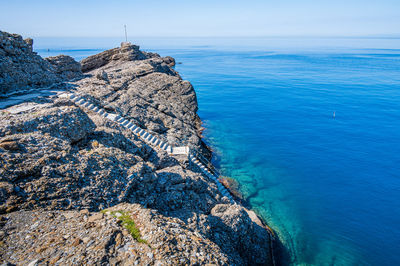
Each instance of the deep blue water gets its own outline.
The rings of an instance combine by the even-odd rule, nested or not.
[[[176,67],[183,78],[189,80],[195,87],[199,103],[199,114],[206,128],[206,140],[216,151],[215,163],[221,168],[223,174],[237,180],[245,197],[276,231],[290,253],[292,264],[319,265],[400,265],[400,39],[298,39],[282,38],[278,39],[139,39],[142,49],[173,56],[180,63]],[[62,53],[71,55],[79,60],[86,56],[117,45],[116,40],[72,39],[38,39],[35,49],[44,56]]]

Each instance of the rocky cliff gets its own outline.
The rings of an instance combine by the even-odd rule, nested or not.
[[[25,40],[19,35],[0,31],[0,96],[11,92],[16,93],[27,88],[47,87],[72,78],[76,78],[81,76],[81,70],[78,63],[68,56],[62,56],[57,59],[49,58],[47,62],[34,52],[32,48],[33,40],[29,38]],[[64,67],[65,72],[61,75],[60,67]]]
[[[97,113],[77,105],[68,98],[55,96],[39,98],[1,110],[0,115],[0,249],[0,262],[19,265],[75,264],[124,265],[177,265],[198,264],[237,265],[272,265],[270,234],[246,209],[237,204],[233,204],[219,192],[217,185],[187,160],[186,156],[173,156],[157,146],[148,145],[142,138],[118,123],[106,119]],[[208,151],[201,139],[201,122],[197,114],[196,92],[188,81],[184,81],[172,67],[175,62],[171,57],[161,57],[157,54],[140,51],[138,46],[123,43],[120,48],[115,48],[82,60],[83,77],[75,61],[63,56],[42,60],[20,36],[0,32],[0,85],[4,92],[12,92],[26,86],[38,88],[71,79],[68,83],[63,83],[68,91],[83,96],[94,105],[125,118],[171,145],[187,145]]]

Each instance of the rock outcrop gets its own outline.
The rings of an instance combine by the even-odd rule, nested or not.
[[[113,61],[121,61],[119,62],[127,61],[142,60],[147,58],[145,54],[144,54],[139,50],[139,46],[133,45],[129,43],[122,43],[120,48],[116,48],[104,51],[104,52],[86,58],[81,61],[82,69],[83,72],[87,72],[96,69],[105,65]]]
[[[16,34],[11,34],[0,31],[0,96],[12,92],[22,91],[28,88],[38,88],[50,86],[66,80],[74,79],[82,77],[81,66],[71,57],[62,55],[54,57],[50,57],[45,60],[38,55],[33,50],[33,40],[30,38],[23,40],[21,36]]]
[[[121,62],[125,62],[139,60],[143,60],[153,58],[157,58],[162,60],[166,64],[171,67],[175,65],[175,59],[169,56],[163,57],[156,53],[147,52],[143,52],[139,50],[139,46],[130,44],[129,42],[123,42],[119,48],[114,48],[92,56],[87,57],[81,61],[82,69],[83,72],[88,72],[106,65],[112,63],[120,64]]]
[[[82,76],[81,66],[80,63],[76,62],[72,57],[64,55],[57,55],[59,56],[55,56],[46,58],[44,59],[49,62],[53,67],[55,73],[63,80],[69,80],[79,78],[83,77]]]
[[[78,106],[71,99],[55,97],[39,98],[0,111],[0,174],[0,263],[41,265],[51,264],[148,265],[197,265],[201,264],[234,265],[272,265],[269,232],[252,220],[245,209],[238,205],[233,205],[221,195],[215,183],[188,162],[187,158],[170,155],[156,146],[150,146],[131,131],[117,123],[106,119],[97,113]],[[81,94],[94,105],[126,118],[172,145],[187,145],[207,150],[201,139],[201,122],[197,114],[197,103],[195,91],[190,83],[182,79],[172,67],[174,59],[139,51],[139,47],[125,43],[119,48],[115,48],[85,59],[81,62],[85,76],[68,84],[70,90],[77,94]],[[64,56],[44,60],[61,79],[80,75],[75,63]],[[122,221],[121,215],[130,221]]]
[[[133,121],[142,127],[151,131],[151,133],[174,145],[185,145],[189,143],[198,146],[202,145],[199,132],[202,123],[197,115],[197,100],[195,91],[190,83],[182,80],[180,76],[164,62],[163,58],[155,57],[153,58],[129,61],[111,61],[101,67],[86,73],[91,76],[73,83],[81,91],[92,97],[93,101],[98,103],[106,109]],[[84,60],[91,65],[91,61],[98,62],[98,57],[94,56]],[[114,53],[118,54],[118,48],[114,48]],[[121,48],[124,52],[127,48]]]
[[[50,64],[32,51],[32,45],[33,43],[31,39],[25,42],[20,35],[7,33],[0,31],[0,94],[3,94],[17,91],[29,87],[45,87],[61,81],[61,78],[53,72]]]

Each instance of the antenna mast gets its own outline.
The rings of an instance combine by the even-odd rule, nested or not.
[[[127,32],[126,25],[124,25],[125,32],[125,36],[126,42],[128,42],[127,39]]]

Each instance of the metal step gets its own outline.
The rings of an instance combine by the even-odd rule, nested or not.
[[[76,103],[81,100],[83,100],[83,98],[81,97],[77,97],[72,100]]]
[[[168,147],[167,143],[163,143],[160,147],[165,150],[167,150],[167,145]]]
[[[81,99],[76,102],[79,106],[80,105],[85,102],[84,99]]]
[[[83,97],[73,94],[67,95],[67,97],[78,105],[79,105],[95,112],[102,116],[119,123],[123,126],[129,129],[134,133],[138,135],[147,142],[155,146],[157,146],[169,153],[173,152],[172,146],[153,135],[138,126],[134,123],[128,120],[121,116],[107,113],[104,109],[100,108],[93,104],[87,101]],[[194,155],[199,152],[195,150],[193,155],[189,150],[188,158],[192,162],[197,165],[204,174],[209,178],[216,183],[218,189],[222,195],[228,197],[231,202],[235,203],[229,191],[219,182],[218,177],[213,170],[208,167],[208,160],[204,158],[206,165]],[[133,177],[135,175],[131,175],[129,178]],[[197,156],[201,156],[200,152]]]

